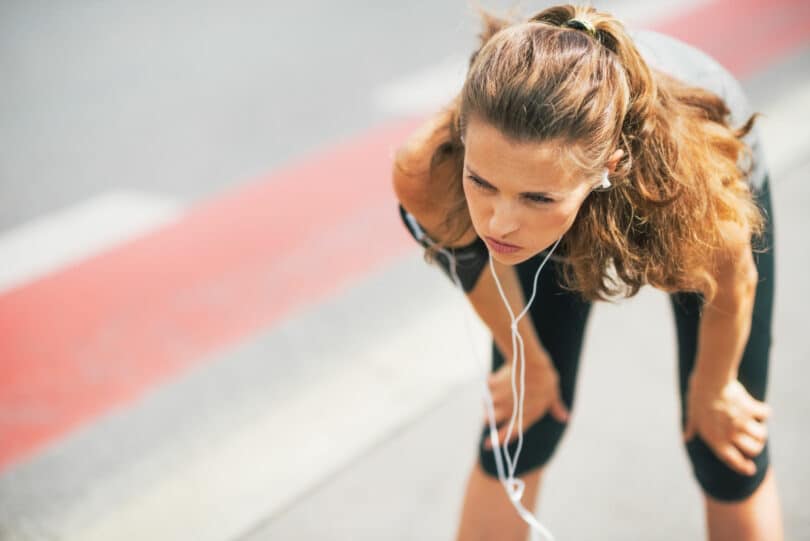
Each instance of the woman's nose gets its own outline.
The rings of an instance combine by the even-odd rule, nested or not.
[[[494,203],[490,220],[490,234],[497,237],[502,238],[515,231],[519,228],[519,223],[516,210],[510,201],[502,200]]]

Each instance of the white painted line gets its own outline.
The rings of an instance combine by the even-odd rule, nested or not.
[[[380,86],[373,91],[371,97],[376,109],[385,113],[405,116],[425,114],[436,110],[450,101],[462,88],[468,67],[469,55],[455,55],[447,57],[438,63]],[[659,2],[640,2],[632,0],[618,3],[613,7],[613,13],[627,24],[633,26],[652,20],[662,20],[671,15],[704,3],[706,0],[687,0]],[[470,35],[478,31],[478,20],[472,19]]]
[[[376,89],[372,94],[372,100],[378,110],[386,113],[407,116],[427,113],[435,110],[448,102],[461,90],[467,70],[467,60],[462,57],[449,57],[440,63],[391,82]]]
[[[181,205],[169,199],[135,191],[120,190],[102,193],[75,205],[18,226],[0,234],[0,289],[0,293],[36,280],[50,273],[161,226],[176,219],[181,213]]]

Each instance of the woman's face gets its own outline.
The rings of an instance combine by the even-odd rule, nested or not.
[[[555,141],[539,143],[517,143],[505,137],[499,130],[488,123],[471,116],[466,125],[463,186],[473,226],[476,232],[486,243],[493,258],[500,263],[514,265],[523,262],[550,246],[570,228],[584,199],[599,182],[599,178],[588,178],[567,159],[564,148]],[[518,247],[511,248],[498,242]]]

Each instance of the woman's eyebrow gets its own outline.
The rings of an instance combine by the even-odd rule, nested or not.
[[[519,195],[530,196],[557,197],[563,197],[565,194],[554,192],[543,191],[539,192],[523,192]],[[498,188],[488,180],[484,178],[473,170],[469,165],[464,166],[470,174],[478,179],[495,188]]]

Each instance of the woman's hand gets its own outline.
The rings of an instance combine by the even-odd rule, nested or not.
[[[689,384],[686,428],[683,435],[685,443],[699,434],[705,443],[711,448],[715,455],[736,471],[744,475],[753,475],[756,471],[756,466],[751,458],[757,456],[763,449],[767,436],[767,428],[765,422],[771,413],[771,408],[766,403],[753,398],[736,378],[721,385],[703,385],[692,377]]]
[[[558,373],[545,352],[531,355],[526,351],[525,388],[523,414],[523,432],[549,411],[559,422],[568,422],[569,412],[561,398]],[[502,446],[506,437],[514,405],[511,380],[513,368],[511,362],[507,362],[488,377],[488,384],[493,400],[496,425],[500,427],[498,434],[498,441]],[[518,436],[517,416],[509,442],[516,440]],[[515,386],[520,397],[520,371],[515,374]],[[492,448],[491,439],[487,438],[484,445],[487,450]],[[483,420],[488,423],[486,412]]]

